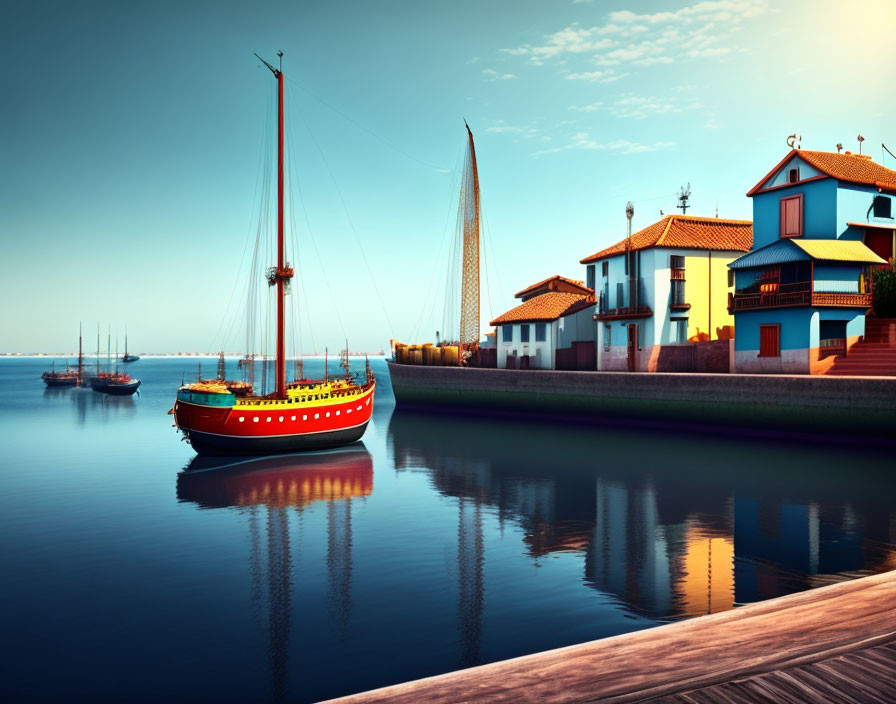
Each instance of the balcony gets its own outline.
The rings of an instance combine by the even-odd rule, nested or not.
[[[763,284],[761,293],[729,293],[728,309],[730,313],[774,308],[797,307],[846,307],[869,308],[871,304],[871,293],[816,292],[812,290],[812,282],[799,282],[790,284]]]
[[[645,318],[653,316],[650,306],[629,306],[623,307],[602,309],[594,316],[594,320],[609,321],[623,319]]]
[[[681,268],[677,269],[671,269],[671,274],[670,279],[674,281],[685,281],[685,269]]]

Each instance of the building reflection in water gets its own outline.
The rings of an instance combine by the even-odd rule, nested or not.
[[[459,620],[464,665],[476,664],[481,636],[483,590],[482,513],[485,508],[502,522],[514,521],[522,528],[525,548],[535,560],[564,551],[583,555],[583,582],[613,599],[623,608],[659,621],[719,612],[738,604],[785,594],[852,576],[891,569],[896,560],[896,514],[887,498],[896,488],[896,481],[883,470],[848,474],[822,469],[855,452],[855,448],[817,448],[764,441],[648,431],[653,442],[644,442],[645,432],[588,427],[415,414],[396,409],[389,426],[389,446],[397,470],[424,468],[438,492],[457,498],[460,524],[458,538]],[[845,494],[862,503],[860,509],[841,498]]]
[[[327,563],[334,620],[344,632],[350,618],[352,561],[351,506],[353,499],[370,495],[373,488],[373,467],[371,457],[363,444],[325,453],[289,455],[252,459],[196,457],[177,477],[177,496],[180,501],[193,502],[204,508],[236,507],[248,512],[250,554],[248,559],[253,605],[265,624],[268,635],[268,657],[273,698],[276,702],[287,700],[288,655],[292,608],[294,554],[289,533],[290,514],[296,513],[300,522],[304,508],[315,502],[326,501],[328,538]],[[262,539],[260,511],[264,517],[266,540]],[[264,615],[265,595],[267,611]]]

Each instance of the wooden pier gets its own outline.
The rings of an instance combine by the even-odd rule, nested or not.
[[[343,704],[381,703],[396,704],[479,702],[517,704],[662,702],[668,704],[739,703],[896,702],[896,570],[794,594],[703,617],[370,691],[331,701]]]

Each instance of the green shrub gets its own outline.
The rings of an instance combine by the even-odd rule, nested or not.
[[[873,285],[873,309],[877,317],[896,317],[896,268],[891,266],[875,270],[872,275]]]

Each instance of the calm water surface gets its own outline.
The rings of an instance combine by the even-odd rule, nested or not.
[[[311,701],[639,629],[896,567],[896,490],[891,451],[675,433],[396,412],[385,365],[377,359],[377,406],[363,442],[346,451],[252,461],[225,468],[197,460],[166,416],[182,374],[195,375],[195,359],[142,359],[128,369],[144,381],[139,398],[110,398],[85,390],[45,391],[39,377],[49,360],[0,358],[0,428],[2,432],[0,543],[3,655],[0,659],[0,697],[7,701]]]

